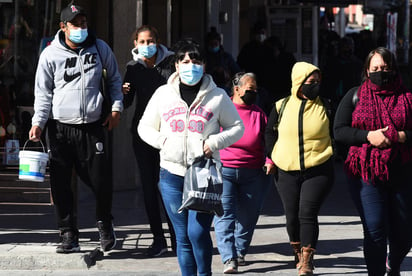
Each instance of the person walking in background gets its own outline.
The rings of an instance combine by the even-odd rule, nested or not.
[[[132,144],[140,174],[146,213],[148,218],[151,232],[154,238],[153,242],[145,254],[150,257],[157,257],[167,252],[167,244],[162,226],[161,209],[164,210],[163,203],[159,198],[160,194],[157,186],[159,178],[159,151],[143,141],[137,133],[137,129],[138,123],[142,116],[148,102],[155,91],[158,87],[166,83],[168,78],[174,71],[174,53],[170,51],[163,45],[159,43],[159,35],[157,30],[153,26],[143,25],[136,30],[134,37],[134,47],[132,50],[133,59],[128,62],[124,79],[123,90],[124,94],[124,104],[125,108],[132,107],[134,113],[131,126],[132,140]],[[174,230],[166,213],[167,220],[169,227],[172,251],[176,249]]]
[[[334,124],[334,134],[337,141],[346,144],[349,148],[345,163],[345,169],[349,177],[349,189],[359,213],[363,227],[364,239],[363,248],[368,274],[372,276],[389,275],[400,275],[401,264],[411,248],[412,242],[412,175],[410,171],[412,164],[412,144],[409,140],[412,136],[412,95],[403,84],[394,54],[385,48],[380,47],[371,51],[367,57],[363,71],[363,81],[360,87],[355,87],[346,94],[338,107]],[[387,246],[389,242],[389,253],[387,253]]]
[[[123,108],[121,87],[122,83],[116,60],[110,48],[104,41],[95,38],[87,28],[87,18],[83,9],[76,5],[70,5],[62,10],[60,18],[60,28],[50,46],[46,47],[40,56],[35,81],[35,90],[34,115],[32,119],[32,126],[29,132],[29,139],[36,141],[40,140],[47,123],[47,132],[46,136],[50,152],[50,182],[53,200],[56,210],[58,227],[63,242],[57,246],[56,253],[63,253],[75,252],[80,250],[78,241],[79,235],[76,218],[74,212],[74,202],[75,195],[71,187],[72,173],[73,167],[81,180],[91,188],[96,197],[96,217],[100,238],[101,247],[103,251],[111,250],[116,245],[116,239],[112,223],[112,192],[113,188],[112,177],[111,150],[108,139],[108,132],[118,125]],[[103,98],[100,86],[103,68],[107,69],[107,81],[111,102],[111,110],[107,116],[102,118]]]
[[[177,212],[182,203],[184,176],[187,169],[196,158],[204,155],[219,160],[219,150],[231,145],[242,137],[244,129],[243,124],[235,108],[224,90],[217,87],[210,75],[204,74],[205,64],[205,56],[200,50],[198,45],[192,42],[180,43],[175,55],[176,72],[171,75],[166,85],[159,87],[150,100],[147,106],[138,126],[138,132],[142,139],[154,147],[160,149],[160,173],[159,188],[168,214],[172,222],[176,234],[177,246],[177,256],[182,275],[212,275],[211,268],[213,248],[210,232],[213,214],[197,212],[192,210],[184,210],[180,213]]]
[[[321,68],[322,72],[326,72],[322,75],[322,80],[321,95],[327,98],[331,99],[334,110],[336,109],[340,101],[348,90],[353,87],[360,84],[361,80],[361,74],[363,65],[360,59],[354,55],[355,46],[354,41],[350,36],[346,36],[339,39],[337,47],[337,52],[336,56],[329,56],[325,61],[325,65]]]
[[[215,216],[214,223],[217,244],[224,266],[223,273],[237,273],[239,265],[246,265],[245,258],[249,248],[255,228],[271,179],[268,175],[274,172],[275,168],[272,161],[266,157],[264,136],[267,118],[263,110],[256,105],[257,91],[256,76],[252,73],[239,72],[234,76],[232,89],[233,93],[232,100],[245,126],[245,132],[241,139],[230,146],[220,150],[221,159],[223,166],[222,174],[223,178],[223,185],[222,202],[224,213],[221,217]]]
[[[333,152],[330,131],[330,120],[325,102],[318,96],[321,76],[319,68],[307,62],[297,62],[293,67],[291,76],[292,80],[291,95],[287,98],[282,99],[277,102],[270,115],[265,133],[267,150],[278,169],[276,186],[284,207],[286,218],[286,227],[290,242],[295,254],[296,266],[299,270],[297,275],[304,276],[313,275],[313,258],[318,241],[319,231],[318,214],[323,203],[330,191],[334,181],[334,170],[332,158]]]
[[[211,27],[211,31],[207,33],[206,40],[206,72],[212,76],[214,81],[218,87],[222,88],[230,94],[230,90],[231,86],[230,81],[235,74],[240,71],[240,67],[229,53],[225,51],[221,43],[222,41],[221,35],[216,31],[216,27]]]
[[[265,70],[267,70],[269,65],[269,58],[272,54],[269,48],[264,45],[264,41],[265,41],[267,37],[265,24],[261,22],[256,22],[251,31],[251,35],[250,40],[242,46],[238,55],[237,59],[237,63],[241,69],[247,72],[253,72],[257,77],[257,81],[260,81],[264,74]]]
[[[293,66],[296,62],[294,55],[286,50],[283,43],[278,36],[270,36],[264,41],[264,45],[268,48],[270,54],[266,58],[269,64],[264,72],[262,77],[259,82],[259,86],[263,86],[267,90],[271,100],[269,101],[272,103],[286,97],[290,94],[291,85],[291,81],[290,77]],[[271,110],[269,110],[269,114]]]

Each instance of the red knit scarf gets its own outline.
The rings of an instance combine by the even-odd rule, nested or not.
[[[365,143],[360,146],[351,146],[345,164],[345,169],[353,175],[360,177],[367,182],[371,180],[374,184],[375,180],[388,181],[389,177],[388,165],[400,155],[400,160],[403,164],[412,160],[412,148],[403,143],[398,143],[398,130],[412,130],[412,94],[405,88],[399,77],[393,84],[382,87],[376,85],[367,80],[362,84],[358,92],[359,100],[352,114],[352,127],[365,130],[377,130],[388,126],[388,130],[384,134],[391,142],[390,148],[380,149],[375,147],[368,143]]]

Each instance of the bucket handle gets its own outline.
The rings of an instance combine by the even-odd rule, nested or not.
[[[24,151],[28,142],[32,140],[29,139],[27,140],[26,140],[25,144],[24,142],[23,151]],[[39,141],[42,146],[44,154],[45,153],[45,149],[43,144],[41,140],[39,140]]]

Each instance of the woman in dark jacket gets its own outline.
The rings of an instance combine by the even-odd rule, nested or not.
[[[354,88],[347,93],[339,105],[335,116],[334,129],[335,139],[349,148],[345,163],[345,169],[349,177],[349,187],[363,225],[364,239],[364,254],[367,267],[368,275],[378,276],[383,275],[400,275],[400,267],[403,260],[411,248],[412,242],[412,175],[409,171],[412,167],[412,145],[410,141],[412,134],[412,93],[403,85],[397,65],[395,56],[387,48],[379,47],[368,54],[363,71],[363,81],[359,88]],[[389,253],[387,253],[387,245],[389,241]]]
[[[159,199],[159,192],[157,187],[159,172],[159,154],[158,150],[145,143],[140,137],[137,132],[137,126],[142,116],[147,104],[155,90],[160,86],[166,83],[168,78],[174,70],[174,53],[170,51],[164,46],[158,43],[158,32],[153,26],[143,25],[135,33],[134,47],[132,50],[133,60],[128,62],[123,84],[124,102],[124,108],[134,107],[134,114],[131,126],[133,148],[140,173],[145,206],[151,231],[155,239],[147,252],[148,257],[154,257],[159,256],[167,252],[167,245],[162,226],[160,206],[163,206]],[[172,249],[174,250],[175,246],[175,241],[173,229],[168,218],[169,229],[171,236]]]

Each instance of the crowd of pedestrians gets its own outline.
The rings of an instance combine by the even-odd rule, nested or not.
[[[313,276],[315,254],[319,235],[318,213],[334,183],[334,153],[338,144],[345,149],[338,151],[344,161],[348,186],[362,222],[364,233],[364,254],[368,275],[400,275],[402,262],[412,246],[412,180],[407,170],[412,166],[412,94],[403,84],[394,54],[382,47],[371,49],[364,64],[354,55],[355,42],[349,36],[339,39],[334,57],[323,61],[320,66],[296,60],[275,36],[267,38],[263,27],[256,25],[250,42],[242,48],[236,61],[221,45],[221,36],[214,27],[207,35],[204,47],[191,40],[181,40],[171,50],[160,43],[157,28],[147,25],[140,26],[134,33],[132,56],[122,81],[113,52],[105,42],[95,37],[87,27],[87,15],[81,7],[72,4],[62,10],[59,29],[52,43],[40,55],[35,81],[35,110],[29,135],[31,140],[45,139],[50,153],[50,183],[61,241],[56,249],[57,253],[79,252],[79,234],[74,208],[74,194],[71,183],[74,172],[96,195],[96,221],[102,251],[109,251],[116,246],[116,238],[111,216],[112,190],[111,130],[118,125],[123,107],[134,113],[131,126],[132,146],[140,173],[145,209],[154,241],[147,251],[147,257],[158,257],[168,251],[162,221],[163,213],[168,223],[172,249],[176,254],[182,275],[211,275],[213,247],[210,231],[213,223],[224,273],[239,273],[239,266],[247,265],[246,258],[267,190],[274,183],[281,198],[286,218],[286,229],[299,276]],[[179,210],[183,196],[186,170],[201,155],[222,163],[223,192],[221,198],[223,212],[222,216],[188,209]],[[110,110],[104,112],[107,101]]]

